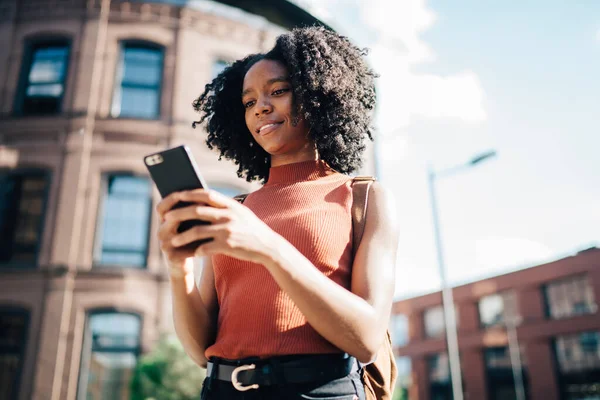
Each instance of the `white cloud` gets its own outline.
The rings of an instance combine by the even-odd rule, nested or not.
[[[486,113],[483,105],[484,91],[478,78],[474,72],[466,70],[454,75],[445,76],[415,72],[414,68],[417,64],[435,61],[435,53],[421,37],[424,32],[433,26],[437,18],[436,14],[426,5],[426,0],[406,0],[400,1],[378,0],[294,0],[300,5],[324,20],[342,33],[348,35],[360,45],[371,49],[369,58],[374,68],[381,76],[378,82],[378,103],[377,124],[382,132],[391,132],[409,125],[412,118],[417,116],[431,119],[444,118],[453,118],[469,123],[480,122],[486,120]]]

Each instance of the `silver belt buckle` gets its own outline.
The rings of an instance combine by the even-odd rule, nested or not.
[[[243,365],[238,367],[234,369],[231,376],[231,380],[232,384],[236,390],[241,391],[241,392],[259,388],[259,384],[255,384],[247,386],[243,386],[238,380],[238,374],[243,371],[252,370],[256,368],[255,364],[251,364],[249,365]]]

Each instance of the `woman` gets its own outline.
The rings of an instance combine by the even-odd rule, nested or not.
[[[175,329],[188,354],[198,365],[208,366],[202,399],[277,398],[363,399],[365,395],[358,373],[358,362],[370,363],[384,339],[392,303],[397,233],[393,201],[377,182],[371,188],[364,235],[354,257],[352,252],[351,177],[344,175],[358,169],[375,104],[374,75],[363,60],[364,52],[336,33],[315,27],[295,30],[279,37],[274,48],[268,53],[248,56],[223,71],[194,103],[208,132],[207,144],[239,165],[238,175],[266,183],[248,196],[243,205],[214,191],[200,190],[176,193],[164,199],[157,207],[162,223],[159,234],[162,249],[168,260],[172,286]],[[198,288],[193,282],[192,256],[206,257]],[[184,220],[202,219],[212,223],[177,234],[177,226]],[[210,237],[213,241],[191,249],[189,243]],[[170,210],[179,201],[194,203],[188,207]]]

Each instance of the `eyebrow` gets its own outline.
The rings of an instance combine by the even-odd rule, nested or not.
[[[278,76],[267,81],[267,85],[270,85],[274,83],[280,82],[289,83],[289,81],[288,77],[284,76]],[[243,91],[241,96],[242,98],[246,95],[252,91],[252,89],[247,89]]]

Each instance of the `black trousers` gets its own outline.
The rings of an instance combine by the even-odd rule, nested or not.
[[[257,389],[253,389],[243,392],[236,389],[231,382],[209,377],[206,378],[204,382],[201,396],[201,400],[236,400],[240,399],[249,400],[290,400],[301,399],[340,400],[365,400],[365,394],[364,387],[360,378],[358,367],[355,366],[348,375],[335,379],[301,383],[291,383],[268,385],[261,386]]]

